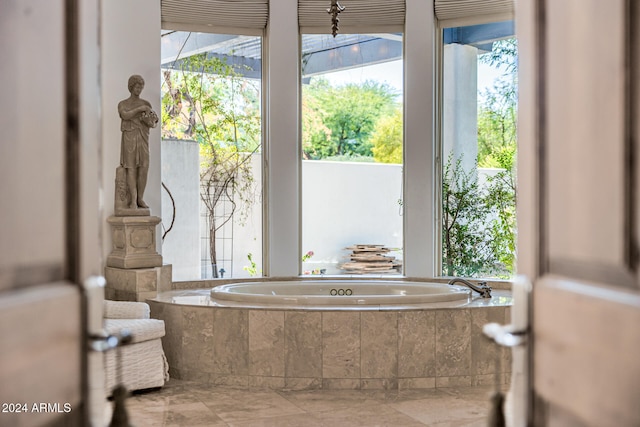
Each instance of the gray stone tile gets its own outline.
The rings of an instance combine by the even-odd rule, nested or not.
[[[297,378],[285,377],[285,390],[314,390],[322,388],[322,378]]]
[[[322,360],[323,378],[360,378],[360,312],[326,312],[322,314]]]
[[[182,360],[184,370],[197,371],[204,373],[214,373],[214,349],[213,322],[214,312],[208,307],[202,307],[184,306],[182,310],[183,315]]]
[[[357,390],[361,388],[361,380],[352,378],[324,378],[322,381],[322,388],[330,390]]]
[[[383,403],[376,393],[363,392],[356,390],[313,390],[311,391],[301,391],[277,392],[283,397],[305,411],[311,413],[332,411],[339,409],[354,409],[363,406],[369,406]]]
[[[210,377],[209,381],[212,385],[219,386],[244,389],[248,389],[249,385],[249,376],[245,375],[232,375],[218,374],[214,374]]]
[[[230,422],[227,425],[231,427],[322,427],[326,425],[321,418],[313,414],[303,413],[305,414],[299,414],[273,417],[258,419],[254,419],[246,421]]]
[[[264,389],[277,390],[281,390],[285,388],[285,378],[283,377],[254,376],[249,376],[249,388],[259,390]]]
[[[493,323],[504,324],[505,318],[505,307],[487,307],[479,309],[470,309],[471,317],[471,352],[472,358],[471,373],[475,375],[481,375],[496,373],[496,368],[502,361],[502,348],[486,337],[482,332],[484,324]]]
[[[471,315],[468,308],[459,310],[440,310],[436,312],[436,377],[465,376],[471,374]]]
[[[345,427],[356,426],[365,426],[369,427],[382,426],[404,426],[409,427],[418,426],[422,426],[423,424],[411,416],[402,413],[385,404],[371,404],[350,408],[338,409],[327,412],[323,412],[316,415],[322,418],[324,425]]]
[[[161,410],[153,406],[140,408],[135,408],[130,411],[130,424],[138,427],[147,426],[153,427],[164,426],[168,427],[195,426],[209,426],[214,427],[227,425],[223,420],[214,413],[202,402],[197,401],[195,402],[187,403],[169,406]]]
[[[400,378],[398,381],[398,389],[432,389],[436,387],[436,381],[435,377],[429,377],[427,378]]]
[[[224,309],[214,310],[214,327],[213,331],[214,349],[214,372],[218,374],[229,375],[248,375],[248,369],[249,340],[248,333],[248,310]]]
[[[301,391],[260,391],[216,386],[196,381],[186,381],[171,379],[164,388],[155,391],[135,394],[125,401],[130,415],[131,424],[138,427],[157,426],[268,426],[280,427],[297,426],[311,427],[318,426],[362,427],[381,426],[413,426],[426,425],[440,427],[465,427],[485,426],[490,407],[489,400],[494,388],[489,386],[401,390],[323,390]],[[110,419],[110,412],[106,410],[105,421]]]
[[[285,377],[289,378],[322,378],[322,317],[320,312],[285,312]]]
[[[397,377],[398,371],[398,313],[394,312],[361,312],[361,377],[369,379],[392,379]]]
[[[453,422],[470,423],[472,424],[483,420],[486,426],[486,417],[489,408],[488,402],[482,403],[462,399],[441,392],[426,399],[412,400],[394,403],[388,403],[388,405],[400,412],[409,416],[429,426],[442,424],[443,426]],[[464,424],[450,424],[453,425],[466,425]]]
[[[204,403],[218,416],[227,423],[240,421],[255,420],[271,417],[298,414],[304,414],[304,411],[286,399],[273,392],[249,391],[244,390],[224,389],[217,389],[206,392],[198,392],[199,399]]]
[[[464,376],[437,377],[436,378],[436,387],[439,388],[464,387],[468,387],[472,386],[473,381],[473,377],[469,375]]]
[[[253,310],[249,312],[249,375],[280,377],[284,378],[285,349],[284,328],[284,311],[261,311]]]
[[[165,324],[165,335],[162,339],[162,344],[169,366],[171,375],[175,375],[175,371],[183,368],[182,359],[183,315],[183,306],[150,302],[151,317],[164,320]]]
[[[417,378],[435,377],[436,373],[436,311],[405,311],[398,313],[398,376],[402,378]]]
[[[393,378],[388,379],[364,379],[360,380],[361,385],[360,388],[364,390],[397,390],[399,386],[398,385],[398,380]]]

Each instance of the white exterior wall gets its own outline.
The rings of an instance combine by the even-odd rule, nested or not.
[[[383,244],[391,248],[402,248],[403,220],[401,207],[397,200],[402,199],[402,166],[385,164],[317,161],[302,161],[302,221],[303,253],[312,250],[315,255],[303,266],[302,271],[327,268],[327,274],[342,274],[339,265],[348,260],[349,251],[345,247],[360,243]],[[191,160],[187,162],[178,156],[193,157],[193,153],[179,154],[183,149],[175,149],[181,144],[174,141],[163,141],[169,151],[164,152],[163,181],[170,184],[177,204],[176,209],[178,213],[174,227],[163,243],[163,254],[166,263],[172,263],[175,281],[200,279],[200,253],[209,250],[201,247],[202,239],[207,237],[208,231],[202,221],[198,220],[200,202],[194,204],[199,182],[193,179],[197,174],[198,163]],[[251,162],[254,178],[255,203],[244,220],[237,216],[225,232],[233,234],[233,245],[224,249],[226,253],[233,251],[233,271],[225,273],[225,278],[250,276],[243,268],[249,265],[247,254],[251,253],[262,276],[262,212],[260,192],[262,185],[260,170],[262,159],[260,155],[254,155]],[[166,211],[165,228],[170,224],[170,202],[166,192],[163,196]],[[222,258],[224,243],[218,242],[218,253]],[[301,254],[296,254],[296,267],[300,264]],[[402,252],[392,254],[401,258]]]
[[[232,271],[233,277],[248,277],[249,275],[244,269],[245,266],[249,266],[248,253],[252,254],[253,260],[256,264],[258,269],[258,276],[263,276],[262,231],[263,227],[262,220],[262,176],[261,172],[262,164],[262,155],[253,155],[251,161],[251,167],[254,175],[253,190],[255,203],[251,206],[246,219],[241,220],[240,217],[234,218],[233,231],[233,269]],[[229,277],[228,272],[224,277]]]
[[[162,181],[170,191],[175,203],[175,217],[171,231],[170,229],[174,212],[174,208],[167,190],[162,189],[162,232],[158,237],[162,242],[163,263],[172,264],[173,281],[189,280],[200,277],[200,249],[199,208],[200,204],[199,189],[199,145],[193,141],[162,140]],[[168,231],[163,241],[161,235]]]
[[[389,248],[401,248],[403,244],[403,221],[401,207],[397,200],[402,199],[402,165],[367,163],[312,161],[304,161],[302,167],[302,253],[312,250],[315,255],[303,266],[303,270],[327,268],[327,274],[343,274],[338,266],[349,260],[350,251],[344,248],[357,244],[382,244]],[[394,256],[403,257],[400,252]]]
[[[312,249],[315,256],[302,266],[302,271],[326,268],[328,274],[342,274],[339,265],[348,260],[349,251],[344,249],[348,246],[361,243],[382,244],[391,248],[403,248],[403,211],[398,201],[402,198],[402,166],[386,164],[316,161],[302,161],[302,218],[303,254]],[[200,279],[200,252],[208,250],[200,247],[202,238],[207,236],[208,230],[198,219],[198,205],[194,204],[198,183],[194,178],[197,172],[198,162],[181,160],[175,141],[164,141],[170,152],[164,151],[163,179],[165,183],[174,183],[170,186],[176,200],[178,213],[174,227],[163,243],[165,262],[173,264],[174,281]],[[233,223],[233,238],[233,247],[224,249],[233,253],[233,267],[232,276],[227,272],[224,277],[249,277],[244,267],[249,265],[247,254],[251,252],[260,272],[262,268],[261,246],[262,242],[262,215],[260,191],[262,184],[260,171],[261,155],[255,155],[252,160],[254,175],[255,203],[250,210],[247,218],[241,221],[238,215]],[[168,196],[163,194],[166,215],[165,228],[169,226],[171,208]],[[218,244],[219,255],[223,252],[223,243]],[[402,258],[402,251],[392,254]],[[296,266],[300,261],[300,253],[296,258]],[[183,155],[193,157],[193,152]]]

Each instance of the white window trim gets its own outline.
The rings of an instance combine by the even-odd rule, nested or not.
[[[437,250],[437,181],[436,177],[437,157],[435,106],[436,108],[435,72],[436,32],[433,1],[406,0],[406,11],[404,48],[405,68],[405,88],[411,88],[404,91],[404,141],[404,273],[406,277],[428,278],[437,276],[436,271],[438,254]]]

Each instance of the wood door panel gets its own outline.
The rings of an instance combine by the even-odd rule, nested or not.
[[[72,155],[79,145],[76,131],[79,126],[76,89],[80,83],[76,70],[77,13],[90,3],[71,0],[12,0],[0,2],[0,56],[6,60],[0,62],[0,75],[3,79],[3,109],[0,115],[0,215],[3,224],[0,233],[0,403],[13,406],[0,408],[0,426],[87,426],[86,389],[86,356],[81,288],[75,266],[80,257],[80,249],[71,243],[78,237],[79,221],[76,205],[70,201],[79,199],[78,163]],[[17,413],[15,404],[25,411]]]
[[[527,183],[521,196],[536,213],[523,216],[528,240],[518,247],[535,252],[537,264],[528,270],[534,281],[531,324],[530,371],[533,388],[530,398],[529,424],[539,426],[640,426],[640,332],[640,290],[637,272],[637,246],[640,236],[638,156],[640,81],[640,5],[634,0],[524,0],[534,12],[519,19],[529,31],[520,33],[536,65],[533,74],[521,73],[523,86],[534,94],[534,100],[522,100],[536,113],[526,110],[519,118],[534,129],[520,141],[535,156],[527,177],[536,184]]]
[[[627,156],[630,142],[626,116],[628,104],[627,51],[627,2],[623,0],[611,0],[603,4],[597,0],[571,0],[559,2],[546,1],[545,69],[546,103],[544,109],[546,128],[544,148],[546,153],[545,176],[546,188],[546,255],[549,271],[578,279],[595,279],[630,287],[636,283],[630,253],[633,238],[630,228],[632,212],[627,192],[632,172]]]
[[[534,358],[536,365],[534,380],[536,391],[548,401],[580,417],[587,425],[604,426],[629,426],[640,425],[640,412],[637,406],[640,401],[640,366],[638,352],[640,348],[640,334],[637,329],[640,324],[640,295],[631,291],[621,292],[604,284],[590,284],[564,280],[557,277],[549,276],[536,283],[534,298],[535,337]]]
[[[0,425],[25,426],[54,425],[54,421],[66,425],[79,425],[82,418],[81,374],[82,336],[80,296],[78,287],[68,282],[56,282],[5,292],[0,299],[0,335],[2,342],[0,349],[0,402],[26,404],[27,414],[8,411],[0,413]],[[48,404],[43,411],[39,411],[41,403]]]

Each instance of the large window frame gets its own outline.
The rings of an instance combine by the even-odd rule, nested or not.
[[[435,35],[436,46],[435,51],[436,64],[435,68],[436,102],[434,136],[436,157],[437,161],[434,165],[436,173],[434,207],[437,213],[434,245],[436,262],[434,276],[445,277],[443,271],[444,255],[442,227],[443,217],[443,196],[442,192],[444,181],[444,164],[447,160],[445,157],[444,138],[443,134],[445,101],[444,96],[444,73],[448,70],[444,69],[444,50],[445,43],[444,30],[448,28],[464,27],[470,25],[501,23],[513,19],[512,14],[497,14],[499,15],[487,16],[480,20],[475,20],[471,18],[446,20],[436,20]],[[478,277],[489,280],[501,280],[494,277]]]
[[[300,170],[301,131],[300,126],[300,30],[297,23],[296,0],[283,0],[270,3],[269,22],[263,37],[263,122],[263,275],[269,277],[294,277],[300,274],[301,237]],[[432,3],[417,0],[406,0],[406,16],[404,33],[404,148],[403,205],[404,277],[431,278],[436,276],[435,250],[436,234],[436,187],[435,183],[437,159],[434,131],[435,118],[434,85],[436,24]],[[208,31],[221,32],[213,25]]]
[[[234,237],[225,237],[225,231],[233,230],[234,225],[237,221],[237,216],[243,214],[239,210],[234,213],[229,220],[225,222],[220,231],[221,237],[216,238],[216,249],[221,252],[217,265],[222,271],[216,270],[213,278],[202,278],[203,276],[186,279],[190,281],[228,279],[245,279],[253,275],[260,276],[264,275],[262,267],[264,254],[265,214],[264,192],[265,182],[265,157],[263,153],[266,145],[265,94],[266,83],[264,62],[265,48],[265,31],[259,31],[254,29],[230,28],[211,27],[195,29],[203,31],[191,31],[188,27],[186,31],[167,29],[162,30],[167,32],[202,33],[210,34],[214,36],[245,36],[260,38],[260,52],[262,64],[260,72],[260,84],[255,86],[260,88],[260,155],[259,171],[254,170],[252,175],[260,177],[262,184],[256,199],[262,203],[254,205],[255,213],[253,217],[259,219],[261,232],[257,235],[261,239],[260,246],[261,254],[256,254],[257,249],[249,250],[249,254],[253,252],[254,263],[250,264],[251,260],[234,253],[235,251]],[[200,254],[200,269],[203,270],[202,263],[205,251],[208,259],[209,248],[204,249],[202,239],[203,234],[202,227],[205,216],[209,216],[212,212],[203,213],[202,200],[199,199],[199,212],[201,227],[198,239],[200,243],[198,250]],[[224,271],[233,266],[233,270],[241,275],[232,276],[233,271]],[[225,251],[230,255],[228,259],[224,258]],[[254,258],[258,258],[257,265]],[[220,209],[216,206],[216,212]],[[224,242],[228,239],[232,242]],[[248,276],[244,276],[246,270]],[[170,192],[168,197],[172,197]],[[207,245],[211,244],[207,240]],[[207,266],[207,271],[211,270]],[[255,271],[251,271],[253,266]],[[202,180],[200,185],[202,189]]]
[[[328,115],[338,122],[329,135],[350,135],[339,143],[327,135],[326,145],[315,145],[309,141],[313,126],[307,127],[307,145],[300,148],[306,155],[300,158],[302,202],[300,221],[302,228],[301,275],[326,275],[340,277],[402,277],[403,243],[404,237],[402,207],[403,170],[402,159],[378,157],[375,147],[367,156],[366,141],[375,145],[375,130],[369,129],[371,117],[380,116],[372,121],[376,127],[396,114],[404,115],[402,87],[397,78],[403,79],[403,33],[374,33],[341,32],[335,39],[328,33],[308,33],[301,29],[302,53],[303,58],[301,96],[307,94],[305,110],[301,104],[301,122],[305,122],[312,110],[321,117]],[[369,259],[354,259],[350,254],[356,244],[381,244],[379,255],[386,257],[386,263],[380,257],[372,264]],[[331,91],[343,102],[332,104],[330,99],[323,98],[323,103],[313,102],[313,92],[322,98],[323,89],[313,85],[315,77],[325,79]],[[377,108],[353,95],[355,91],[378,101]],[[393,66],[382,76],[375,66],[381,63]],[[347,125],[355,122],[367,129],[361,132]],[[330,105],[342,112],[331,116]],[[341,110],[344,103],[350,103],[351,109]],[[368,255],[376,253],[374,247],[368,247]],[[350,114],[351,120],[345,122],[340,118]],[[355,105],[362,109],[363,114],[357,114]],[[316,129],[316,136],[326,134]],[[350,138],[359,142],[352,146]],[[334,154],[342,147],[345,151]]]

